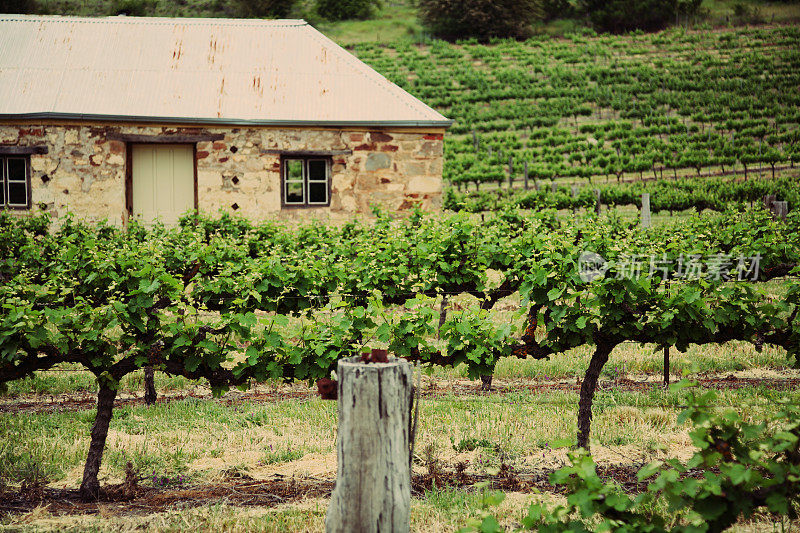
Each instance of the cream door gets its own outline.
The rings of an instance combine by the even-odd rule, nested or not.
[[[138,144],[132,146],[132,196],[134,217],[148,223],[158,220],[166,224],[176,224],[179,216],[194,208],[194,157],[193,146],[189,144]]]

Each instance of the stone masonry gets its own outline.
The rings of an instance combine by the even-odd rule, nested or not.
[[[198,205],[201,212],[214,215],[221,210],[258,220],[277,218],[339,220],[371,214],[371,205],[379,204],[390,212],[407,212],[417,205],[428,211],[440,210],[442,189],[443,130],[383,129],[377,130],[286,128],[212,128],[150,127],[131,125],[70,124],[19,124],[1,123],[0,128],[0,146],[46,146],[49,153],[31,155],[32,213],[44,211],[60,217],[68,212],[88,220],[106,219],[113,223],[126,221],[125,202],[126,147],[124,142],[106,139],[109,133],[149,135],[176,135],[223,134],[224,140],[197,143],[197,171]],[[281,209],[280,157],[269,150],[304,151],[351,150],[352,154],[332,156],[331,206],[325,208]]]

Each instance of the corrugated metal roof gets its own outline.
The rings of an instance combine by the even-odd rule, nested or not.
[[[122,17],[88,18],[50,16],[0,15],[0,118],[48,118],[278,125],[282,124],[448,126],[450,121],[395,85],[302,20],[175,19]]]

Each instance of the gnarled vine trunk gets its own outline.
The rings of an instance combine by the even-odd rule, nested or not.
[[[96,500],[100,494],[100,485],[98,479],[98,475],[112,414],[115,399],[117,391],[102,381],[98,393],[97,414],[91,432],[91,441],[84,470],[83,478],[80,488],[81,497],[86,501]]]
[[[589,440],[592,415],[592,404],[599,377],[603,367],[608,360],[610,354],[614,347],[614,344],[598,343],[587,370],[583,381],[581,385],[580,394],[578,416],[578,423],[577,446],[589,450]]]
[[[157,394],[154,381],[154,369],[151,365],[144,368],[144,385],[145,389],[144,396],[145,405],[152,405],[156,403],[157,398]]]

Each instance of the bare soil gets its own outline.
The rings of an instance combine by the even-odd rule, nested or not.
[[[581,382],[577,380],[572,382],[562,380],[494,380],[490,391],[481,390],[480,382],[465,380],[426,380],[423,385],[422,398],[433,398],[449,396],[483,396],[525,392],[536,394],[556,392],[579,392]],[[89,393],[38,396],[30,395],[0,400],[0,413],[39,413],[86,410],[96,408],[96,395]],[[248,391],[232,391],[217,400],[227,405],[235,405],[244,401],[256,403],[271,403],[289,400],[307,400],[317,397],[316,388],[296,384],[271,386],[260,385]],[[765,387],[774,390],[792,390],[800,387],[800,377],[738,377],[732,374],[722,376],[701,377],[696,379],[700,387],[718,390]],[[659,381],[623,378],[600,381],[598,391],[640,392],[664,386]],[[191,391],[159,395],[158,402],[169,402],[190,399],[211,399],[210,391],[198,387]],[[145,405],[143,396],[129,396],[115,400],[115,408]]]
[[[245,507],[271,507],[310,498],[329,498],[334,486],[334,479],[306,477],[287,477],[276,475],[270,480],[252,480],[245,477],[212,484],[170,487],[150,487],[127,483],[107,486],[103,489],[100,499],[93,502],[83,502],[77,489],[63,489],[27,487],[14,491],[0,492],[0,516],[30,512],[35,508],[45,506],[51,516],[109,514],[118,515],[145,515],[171,510],[189,508],[223,502],[227,504]],[[448,487],[469,490],[475,483],[489,481],[492,489],[525,493],[564,493],[563,488],[554,486],[549,481],[551,470],[518,472],[504,464],[496,475],[466,473],[459,466],[441,464],[423,474],[414,474],[412,481],[412,495],[419,498],[434,487]],[[636,476],[639,466],[609,466],[598,466],[598,473],[603,479],[617,481],[626,491],[635,493],[644,490],[646,484],[639,482]]]

